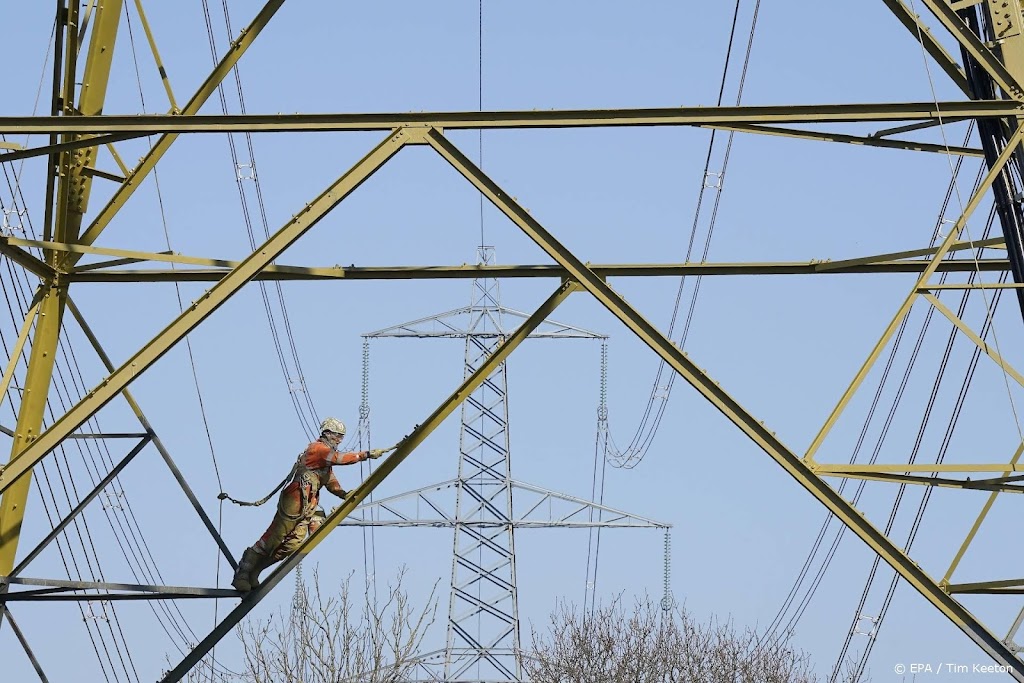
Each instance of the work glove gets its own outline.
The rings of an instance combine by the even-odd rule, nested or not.
[[[388,449],[376,449],[368,451],[368,457],[372,459],[376,459],[382,456],[394,448],[390,448]]]

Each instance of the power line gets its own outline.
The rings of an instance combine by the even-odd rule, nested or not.
[[[652,444],[665,412],[677,374],[671,371],[664,387],[660,383],[667,367],[664,361],[660,361],[646,406],[639,425],[627,447],[620,450],[609,433],[613,456],[610,461],[614,467],[631,469],[641,462]],[[712,130],[707,150],[703,174],[687,248],[685,261],[691,261],[699,228],[706,190],[713,188],[716,192],[709,224],[704,237],[702,260],[707,259],[716,223],[724,180],[731,154],[734,132],[729,132],[720,173],[711,173],[711,167],[717,131]],[[742,0],[737,0],[735,4],[716,105],[722,106],[732,57]],[[737,106],[741,103],[759,14],[760,0],[755,1],[735,102]],[[687,340],[699,293],[701,278],[698,274],[695,279],[684,326],[677,345],[683,349]],[[684,275],[680,280],[667,334],[670,339],[675,329],[687,280]],[[707,184],[710,178],[714,179],[711,185]]]

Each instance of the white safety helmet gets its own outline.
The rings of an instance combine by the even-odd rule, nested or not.
[[[321,424],[321,434],[329,431],[344,436],[346,432],[345,424],[341,420],[331,417],[327,417]]]

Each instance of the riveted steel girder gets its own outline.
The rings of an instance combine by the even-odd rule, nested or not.
[[[471,279],[482,277],[507,278],[564,278],[568,274],[560,265],[432,266],[299,267],[282,265],[269,267],[252,279],[263,281]],[[590,268],[603,277],[658,277],[696,275],[837,275],[855,273],[921,273],[930,262],[916,259],[905,261],[885,261],[840,268],[823,268],[823,262],[680,263],[670,264],[593,264]],[[228,269],[210,269],[164,270],[101,270],[75,273],[65,277],[68,282],[93,283],[161,282],[215,282],[221,280]],[[943,261],[935,272],[1003,272],[1009,270],[1009,262],[1004,259],[983,259],[978,261]]]
[[[67,293],[65,285],[51,284],[45,287],[39,304],[33,343],[20,404],[12,447],[12,462],[16,461],[14,455],[34,441],[39,433],[46,407],[60,333],[61,321]],[[9,574],[14,565],[31,482],[30,477],[25,476],[12,487],[5,487],[4,494],[0,499],[0,575]]]

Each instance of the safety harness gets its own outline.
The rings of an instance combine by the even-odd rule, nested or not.
[[[273,490],[264,497],[254,502],[248,502],[235,499],[225,492],[220,492],[218,496],[218,500],[227,500],[240,506],[260,506],[264,504],[294,478],[298,465],[297,461],[287,475]]]
[[[317,488],[320,488],[317,470],[307,467],[303,462],[304,451],[298,457],[286,477],[269,493],[265,497],[253,502],[239,501],[225,492],[219,492],[218,500],[228,500],[240,506],[260,506],[264,504],[290,482],[294,481],[299,483],[301,506],[301,512],[297,515],[290,515],[279,509],[279,513],[287,519],[298,520],[307,516],[306,512],[309,505],[306,486],[303,485],[307,475],[312,474],[317,478]],[[337,452],[337,448],[331,447],[333,453]],[[309,482],[311,489],[313,482]]]

